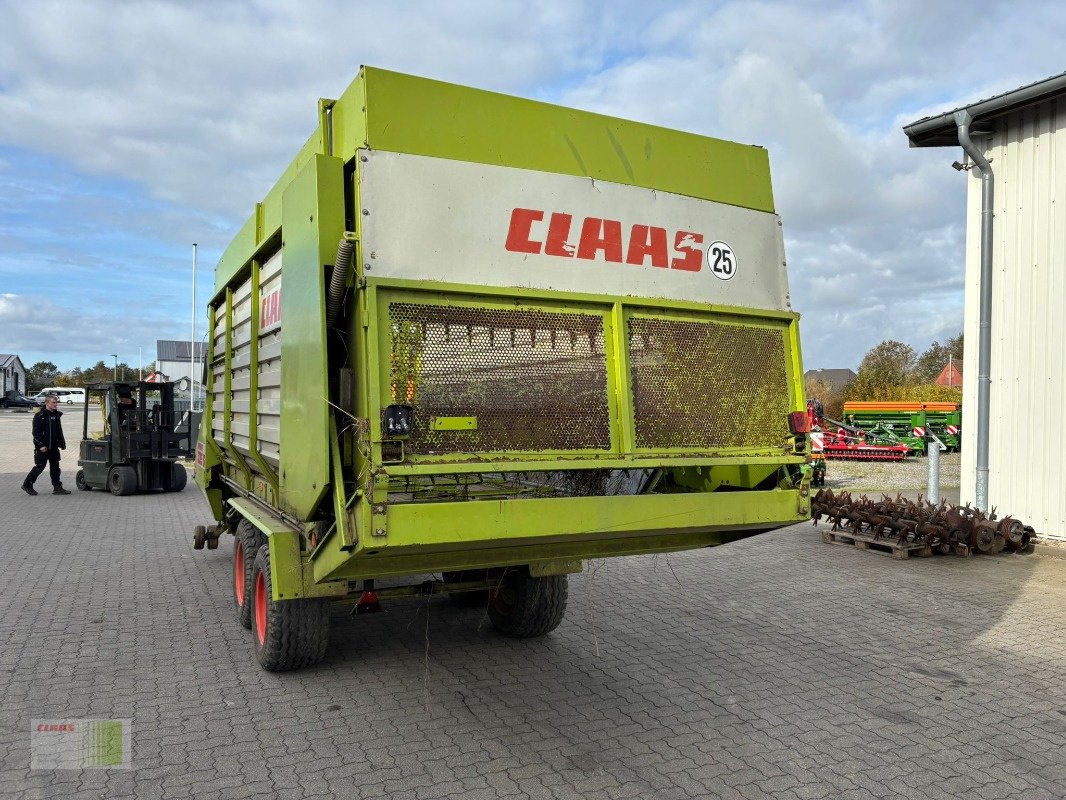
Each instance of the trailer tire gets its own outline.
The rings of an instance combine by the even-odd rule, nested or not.
[[[491,624],[502,634],[518,638],[531,638],[549,633],[561,623],[566,610],[568,590],[568,581],[565,575],[533,577],[524,572],[508,570],[502,577],[499,584],[489,592],[488,613]]]
[[[234,538],[234,563],[233,568],[235,608],[239,623],[246,629],[252,629],[253,584],[253,571],[254,561],[260,547],[266,544],[266,538],[259,530],[247,520],[242,519],[238,525]]]
[[[88,491],[92,489],[85,481],[83,470],[78,470],[75,477],[75,483],[78,489],[82,491]]]
[[[489,590],[483,589],[465,592],[449,592],[449,599],[454,605],[464,608],[485,608],[489,598]],[[445,583],[454,583],[472,581],[482,581],[486,579],[486,570],[468,570],[456,572],[444,572],[442,576]]]
[[[330,601],[325,598],[301,599],[274,601],[272,597],[269,544],[259,549],[253,563],[253,641],[257,659],[263,668],[274,673],[307,667],[319,662],[324,656],[328,645],[330,619]]]
[[[137,489],[137,476],[133,467],[125,465],[120,465],[112,468],[108,478],[108,485],[111,492],[117,496],[125,496],[132,495]]]
[[[176,492],[180,492],[186,487],[188,478],[188,473],[184,465],[177,462],[172,462],[172,472],[170,484],[170,491]]]

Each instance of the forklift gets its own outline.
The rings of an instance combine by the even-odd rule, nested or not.
[[[174,409],[174,384],[169,382],[99,382],[86,387],[82,436],[76,484],[79,490],[107,489],[117,496],[129,495],[141,490],[182,491],[187,483],[188,472],[179,459],[189,457],[189,451],[180,444],[188,435],[178,430]],[[103,431],[88,432],[90,413],[100,413],[103,418]]]

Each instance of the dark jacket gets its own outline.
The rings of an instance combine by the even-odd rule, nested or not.
[[[50,451],[57,449],[65,449],[66,443],[61,424],[62,411],[50,411],[46,408],[42,408],[32,419],[32,435],[36,451],[41,447],[48,447]]]

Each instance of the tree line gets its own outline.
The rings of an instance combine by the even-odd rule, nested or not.
[[[856,378],[844,387],[835,387],[811,377],[806,382],[807,397],[820,399],[824,405],[826,416],[841,420],[843,403],[850,401],[936,401],[961,402],[961,386],[940,386],[934,382],[947,364],[952,361],[961,370],[963,351],[963,333],[942,343],[934,342],[920,355],[910,345],[894,340],[883,341],[868,351],[860,364]]]
[[[113,380],[113,376],[117,375],[118,380],[136,380],[142,373],[142,368],[121,361],[116,364],[108,364],[101,360],[89,368],[76,367],[62,372],[55,363],[47,361],[40,361],[26,368],[26,376],[25,381],[28,393],[51,387],[83,387],[89,384]],[[155,368],[155,361],[143,367],[143,375],[148,376]]]

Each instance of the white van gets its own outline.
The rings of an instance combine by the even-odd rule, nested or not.
[[[45,398],[50,394],[56,394],[59,404],[64,404],[71,405],[75,403],[79,403],[84,404],[86,396],[84,388],[68,387],[55,387],[53,388],[46,388],[33,398],[38,405],[43,406]]]

